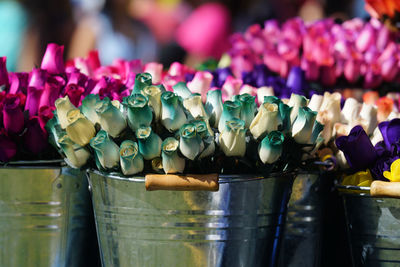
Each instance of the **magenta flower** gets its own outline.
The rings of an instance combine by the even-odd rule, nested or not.
[[[48,121],[54,117],[54,113],[53,112],[55,109],[55,107],[43,106],[39,109],[38,114],[40,125],[44,130],[45,128],[45,126]]]
[[[27,129],[23,136],[23,140],[24,146],[28,151],[34,154],[38,154],[42,152],[47,148],[48,144],[47,139],[48,139],[48,135],[46,130],[45,129],[41,127],[40,120],[38,116],[33,116],[35,117],[31,117],[27,123],[26,127]]]
[[[7,87],[9,84],[8,76],[8,72],[6,66],[6,57],[0,57],[0,86],[6,85],[5,86]]]
[[[38,89],[44,89],[45,84],[48,76],[48,74],[45,70],[34,68],[30,73],[29,78],[28,87],[34,87]]]
[[[16,95],[10,95],[10,94],[5,97],[3,104],[3,124],[6,131],[10,133],[17,134],[21,132],[24,128],[24,117],[23,112],[20,106],[20,99],[21,98]]]
[[[59,98],[63,85],[62,81],[59,80],[54,77],[50,77],[45,84],[44,89],[41,96],[39,104],[39,109],[44,106],[54,106],[55,101]]]
[[[28,110],[29,111],[29,115],[30,117],[36,115],[38,111],[39,107],[40,99],[43,92],[43,89],[39,89],[35,87],[28,87],[27,97],[24,110]]]
[[[4,162],[8,162],[9,161],[16,155],[17,151],[17,147],[15,143],[8,137],[4,131],[0,131],[0,161]]]
[[[373,26],[367,23],[364,27],[362,31],[360,33],[357,39],[355,44],[357,49],[361,52],[365,52],[367,49],[373,45],[376,39],[375,32]]]
[[[78,84],[73,84],[71,83],[65,87],[65,94],[68,95],[69,98],[72,104],[77,107],[79,106],[83,95],[85,91],[86,90],[82,87],[77,85]]]
[[[14,94],[18,93],[19,92],[25,93],[28,91],[26,91],[28,84],[28,78],[29,74],[27,73],[9,73],[9,78],[10,86],[9,93]]]
[[[358,79],[360,75],[361,69],[361,61],[352,59],[350,59],[346,61],[344,65],[343,73],[346,79],[351,83],[355,83]]]
[[[47,47],[41,63],[41,68],[48,71],[51,74],[60,74],[65,72],[64,67],[64,63],[63,56],[64,46],[60,46],[54,43],[50,43]]]

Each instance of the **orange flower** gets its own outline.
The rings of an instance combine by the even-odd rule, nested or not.
[[[364,92],[363,98],[363,102],[370,105],[375,105],[376,101],[379,99],[379,95],[378,92],[374,91],[370,91],[365,93]]]
[[[400,12],[400,1],[398,0],[366,0],[366,3],[365,8],[369,14],[373,17],[378,18],[382,18],[384,14],[385,15],[390,16],[388,17],[393,18],[395,14],[395,11]]]
[[[388,97],[381,97],[381,98],[377,100],[376,104],[378,108],[378,112],[377,117],[379,122],[385,121],[391,112],[392,112],[394,103],[393,99],[392,99]]]

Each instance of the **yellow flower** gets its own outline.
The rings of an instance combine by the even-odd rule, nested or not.
[[[367,171],[361,171],[351,175],[345,176],[342,182],[342,185],[364,186],[370,186],[372,182],[372,177],[369,169],[365,170]]]
[[[388,171],[384,171],[383,176],[388,179],[392,182],[400,182],[400,159],[396,159],[391,165],[390,172]]]
[[[96,132],[93,123],[88,120],[84,115],[80,113],[79,109],[75,109],[67,112],[67,118],[68,124],[66,128],[67,134],[72,141],[77,144],[81,146],[87,145],[90,141],[96,134]]]

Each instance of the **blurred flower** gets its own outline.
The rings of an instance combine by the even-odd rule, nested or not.
[[[377,118],[377,109],[376,107],[372,105],[368,105],[364,103],[363,103],[359,116],[359,118],[358,123],[362,125],[368,135],[372,134],[375,129],[376,128],[378,123]]]
[[[163,125],[168,131],[173,132],[180,128],[187,120],[181,100],[178,95],[170,91],[162,92],[161,99],[162,106],[161,117],[161,121]]]
[[[341,112],[341,121],[344,123],[351,123],[357,119],[360,113],[362,106],[363,105],[353,98],[347,98]]]
[[[77,144],[81,146],[85,146],[85,145],[89,144],[90,140],[96,135],[96,131],[93,124],[82,114],[79,109],[71,109],[67,114],[67,120],[68,124],[66,128],[66,131],[70,139]]]
[[[199,71],[197,72],[196,72],[194,77],[193,80],[187,83],[187,87],[189,88],[192,93],[197,93],[201,95],[203,103],[204,102],[206,101],[206,96],[207,92],[210,88],[211,83],[213,79],[213,75],[209,72],[203,71]]]
[[[162,164],[164,171],[166,174],[171,173],[183,173],[185,166],[185,159],[179,157],[178,153],[179,141],[172,137],[168,137],[163,141],[162,146],[162,155],[161,153],[162,160]]]
[[[378,110],[377,117],[379,122],[381,122],[387,119],[387,118],[392,111],[393,109],[394,103],[393,99],[386,97],[382,97],[378,99],[376,103]]]
[[[277,131],[271,131],[261,142],[258,149],[259,156],[261,160],[264,164],[271,164],[278,160],[282,153],[283,143],[284,139],[284,135],[281,132]]]
[[[9,84],[8,73],[6,65],[6,57],[0,57],[0,86],[6,86],[6,88]]]
[[[95,159],[97,167],[101,170],[104,169],[106,170],[115,168],[119,166],[119,162],[120,158],[119,153],[119,148],[109,137],[106,131],[100,130],[95,137],[90,140],[90,145],[94,150]]]
[[[153,118],[153,114],[151,109],[148,105],[148,101],[147,97],[141,94],[132,94],[132,95],[123,99],[123,103],[127,108],[127,117],[129,126],[133,131],[137,131],[138,128],[142,126],[150,126]]]
[[[222,85],[222,89],[221,89],[223,97],[223,101],[230,100],[232,100],[234,95],[235,95],[239,94],[239,90],[243,83],[244,82],[240,79],[237,79],[231,76],[228,76],[225,81],[226,82]]]
[[[335,143],[340,150],[342,150],[350,167],[356,170],[363,170],[373,165],[377,159],[377,155],[375,149],[372,144],[369,138],[361,126],[355,126],[350,132],[349,136],[342,136],[336,139]]]
[[[160,137],[155,133],[153,132],[151,127],[149,126],[142,126],[137,129],[136,134],[136,138],[137,136],[139,146],[139,150],[145,160],[150,160],[160,156],[161,154],[161,147],[162,141]]]
[[[144,164],[142,155],[139,152],[138,144],[137,143],[130,140],[125,140],[125,141],[121,143],[119,151],[120,158],[120,162],[122,173],[125,175],[134,175],[134,174],[142,172],[144,168]]]
[[[152,83],[157,84],[159,84],[160,83],[162,79],[162,75],[163,65],[159,63],[155,62],[152,62],[145,64],[143,71],[143,72],[148,73],[151,75],[152,79]]]
[[[63,58],[64,46],[60,46],[54,43],[49,43],[51,44],[48,44],[44,55],[41,64],[41,69],[43,69],[47,71],[51,74],[59,74],[64,73],[64,63]]]
[[[237,118],[232,118],[226,121],[224,129],[220,133],[219,138],[219,142],[221,149],[227,157],[235,156],[244,157],[246,150],[246,142],[245,137],[247,129],[245,127],[245,122]]]

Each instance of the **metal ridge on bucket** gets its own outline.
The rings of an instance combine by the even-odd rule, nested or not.
[[[385,197],[375,197],[370,195],[370,187],[347,186],[337,185],[339,192],[342,197],[344,204],[347,228],[353,263],[353,266],[400,266],[400,236],[399,232],[400,226],[400,199]]]
[[[274,243],[279,237],[277,230],[284,222],[281,218],[285,213],[293,175],[282,175],[269,179],[265,179],[255,176],[244,179],[240,175],[235,176],[238,182],[221,182],[219,191],[155,191],[149,192],[145,190],[143,177],[124,178],[118,175],[105,175],[98,171],[89,171],[88,179],[91,187],[97,230],[102,257],[103,266],[233,266],[268,266],[272,260]],[[223,176],[224,180],[234,176]]]

